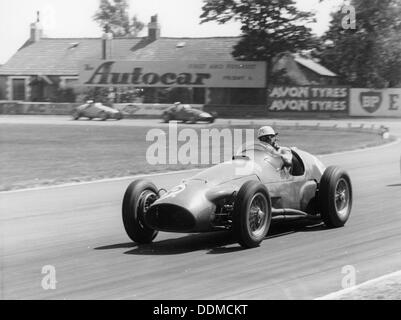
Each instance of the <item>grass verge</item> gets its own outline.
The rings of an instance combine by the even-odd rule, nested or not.
[[[146,156],[147,149],[155,142],[146,140],[146,135],[149,129],[143,127],[127,126],[88,126],[3,124],[0,130],[0,191],[39,186],[125,176],[137,174],[204,167],[212,164],[205,165],[193,164],[161,164],[149,165]],[[384,143],[379,134],[368,132],[360,132],[344,129],[303,127],[277,127],[281,145],[296,146],[313,154],[324,154],[378,145]],[[211,139],[208,146],[202,145],[200,137],[198,141],[190,140],[178,142],[178,151],[185,144],[189,143],[197,150],[199,161],[201,153],[209,151],[209,160],[217,152],[221,161],[229,159],[237,146],[234,141],[218,146]],[[166,138],[166,161],[172,148],[168,143],[170,134],[167,127],[160,127],[165,134],[158,135],[158,139]],[[178,129],[189,128],[194,129],[198,137],[205,127],[180,125]],[[212,126],[219,130],[228,129],[231,134],[234,127]],[[257,129],[257,126],[235,126],[236,129]]]

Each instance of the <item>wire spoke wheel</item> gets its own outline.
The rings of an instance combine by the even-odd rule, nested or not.
[[[325,169],[319,184],[318,201],[319,212],[326,226],[331,228],[342,227],[347,221],[350,215],[352,206],[352,187],[349,175],[343,170],[335,166],[331,166]]]
[[[348,212],[349,202],[350,197],[349,186],[346,180],[342,178],[337,182],[337,183],[335,191],[335,206],[337,211],[339,215],[343,216],[344,215]]]
[[[128,187],[124,195],[122,206],[122,216],[124,227],[129,237],[134,241],[138,243],[151,243],[156,236],[158,232],[145,224],[145,216],[150,207],[158,198],[157,194],[158,190],[154,184],[146,180],[139,179],[132,182]]]
[[[142,227],[144,226],[143,219],[144,216],[148,210],[150,206],[157,198],[157,196],[153,191],[149,190],[145,190],[140,194],[136,209],[138,213],[138,221]]]
[[[268,190],[265,185],[257,181],[250,180],[244,183],[239,190],[235,198],[232,223],[232,229],[235,236],[240,245],[246,248],[250,248],[257,247],[264,239],[269,229],[272,217],[271,200]]]
[[[250,202],[249,211],[248,227],[250,232],[253,236],[258,237],[263,234],[265,226],[265,222],[267,218],[267,202],[265,197],[260,193],[256,193],[253,197]]]

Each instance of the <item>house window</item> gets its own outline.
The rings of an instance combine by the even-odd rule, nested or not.
[[[12,79],[12,100],[22,100],[22,101],[26,100],[26,87],[25,78],[16,78]]]
[[[78,85],[78,81],[77,79],[73,79],[72,78],[68,79],[65,79],[65,84],[66,88],[73,88],[77,83]]]
[[[78,83],[78,78],[76,77],[60,77],[60,87],[64,89],[70,88],[74,88]]]

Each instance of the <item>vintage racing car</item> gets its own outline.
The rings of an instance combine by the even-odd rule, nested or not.
[[[344,170],[336,166],[325,167],[319,159],[309,153],[292,147],[292,166],[290,171],[284,169],[281,157],[271,153],[259,142],[244,147],[230,160],[206,169],[169,190],[158,189],[152,182],[145,180],[136,180],[129,185],[123,198],[122,211],[123,224],[129,237],[137,243],[150,243],[156,236],[159,231],[191,233],[206,232],[217,230],[231,230],[237,241],[245,248],[257,247],[267,234],[272,220],[283,220],[305,218],[321,219],[328,228],[342,227],[349,218],[352,205],[352,189],[350,177]]]
[[[194,123],[201,121],[212,123],[214,122],[217,115],[215,113],[211,114],[198,109],[194,108],[190,105],[186,104],[175,103],[174,105],[170,107],[163,113],[162,117],[163,121],[167,123],[172,120],[183,121],[183,122]]]
[[[85,117],[90,120],[94,118],[99,118],[104,121],[104,120],[111,119],[121,120],[123,117],[121,111],[112,108],[104,105],[101,103],[96,103],[90,99],[84,104],[77,107],[73,110],[72,115],[73,120],[77,120],[81,117]]]

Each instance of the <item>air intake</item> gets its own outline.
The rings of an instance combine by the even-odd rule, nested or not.
[[[164,231],[183,232],[191,231],[195,227],[196,221],[192,214],[186,209],[180,206],[175,205],[171,204],[160,204],[158,205],[151,206],[149,210],[146,214],[145,219],[146,224],[155,229]]]

